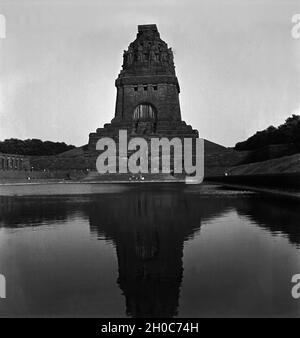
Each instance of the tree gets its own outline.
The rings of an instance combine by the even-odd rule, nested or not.
[[[260,148],[264,146],[275,144],[289,144],[293,143],[300,150],[300,115],[293,115],[286,119],[285,123],[281,125],[277,128],[273,126],[271,126],[266,129],[262,131],[259,131],[254,135],[248,138],[246,141],[237,143],[235,146],[235,150],[252,150]]]
[[[22,140],[11,138],[12,139],[7,139],[1,142],[0,143],[0,152],[5,153],[16,154],[21,155],[44,156],[54,155],[59,154],[72,149],[76,147],[73,145],[68,145],[63,142],[56,142],[46,141],[44,142],[38,139],[32,139]]]

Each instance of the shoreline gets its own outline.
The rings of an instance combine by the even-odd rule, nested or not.
[[[126,181],[122,180],[108,181],[88,181],[52,181],[24,182],[16,182],[0,183],[0,196],[28,196],[75,195],[83,195],[125,191],[132,188],[142,187],[146,188],[147,186],[154,185],[161,187],[183,186],[197,188],[199,189],[199,193],[207,193],[206,188],[212,186],[216,188],[230,188],[237,191],[243,190],[244,191],[260,193],[281,197],[299,200],[300,198],[300,191],[288,191],[278,188],[268,188],[256,186],[251,186],[243,184],[227,183],[208,180],[200,184],[185,184],[185,180],[173,180],[175,179],[162,181],[158,180],[146,181]]]
[[[298,200],[300,199],[300,191],[294,191],[296,192],[288,191],[278,188],[268,188],[255,186],[251,186],[242,184],[227,183],[223,183],[212,181],[206,181],[209,183],[214,184],[218,184],[226,188],[231,188],[241,190],[245,190],[255,192],[262,193],[275,196],[289,198],[293,199]]]
[[[163,182],[158,180],[148,181],[127,181],[117,180],[115,181],[74,181],[67,181],[23,182],[18,182],[0,183],[0,196],[24,196],[71,195],[81,195],[124,191],[137,186],[153,184],[161,186],[170,185],[172,183],[183,185],[184,181],[167,180]]]

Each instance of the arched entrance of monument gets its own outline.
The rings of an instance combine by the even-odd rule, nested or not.
[[[133,115],[133,119],[134,123],[133,132],[137,134],[148,134],[155,133],[156,131],[156,127],[157,115],[156,110],[154,106],[148,103],[142,103],[137,106],[134,110]]]

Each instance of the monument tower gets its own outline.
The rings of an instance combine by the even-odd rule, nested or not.
[[[139,25],[137,37],[129,46],[123,55],[123,63],[121,72],[115,82],[117,93],[115,111],[115,115],[110,124],[105,124],[103,128],[98,128],[96,132],[89,135],[89,150],[95,150],[97,141],[100,137],[111,137],[117,140],[119,129],[126,129],[129,137],[141,136],[147,139],[154,137],[161,137],[198,138],[198,132],[189,125],[182,121],[179,100],[180,87],[176,76],[172,49],[168,47],[167,43],[162,40],[155,24]]]

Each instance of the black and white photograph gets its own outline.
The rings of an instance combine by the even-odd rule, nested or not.
[[[84,336],[112,336],[201,335],[201,321],[210,318],[300,318],[300,0],[0,0],[0,328],[7,319],[75,318],[73,330],[90,330]]]

